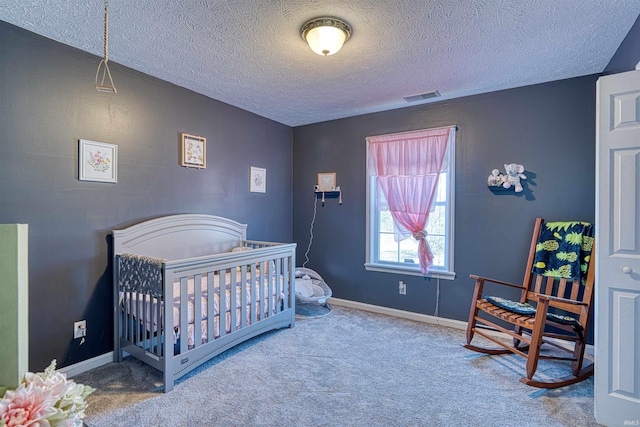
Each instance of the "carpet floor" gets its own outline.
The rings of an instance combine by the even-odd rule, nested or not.
[[[486,356],[463,348],[464,331],[342,307],[334,307],[332,314],[319,318],[297,319],[295,328],[280,330],[261,335],[218,356],[178,381],[173,391],[163,394],[160,372],[130,357],[120,364],[111,363],[76,376],[75,381],[98,388],[88,399],[89,405],[85,422],[89,427],[114,426],[472,426],[546,426],[596,426],[593,410],[594,393],[593,378],[559,389],[536,389],[518,382],[524,372],[524,359],[516,355]],[[543,377],[566,374],[566,363],[541,361],[538,371]]]

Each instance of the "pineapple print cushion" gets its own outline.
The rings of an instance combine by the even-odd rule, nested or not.
[[[587,222],[549,222],[543,224],[537,241],[533,272],[540,275],[579,280],[585,278],[591,251],[594,241],[594,226]]]

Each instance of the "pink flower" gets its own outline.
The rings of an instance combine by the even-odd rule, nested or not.
[[[33,384],[26,386],[22,384],[14,391],[6,391],[4,397],[0,402],[0,421],[5,422],[4,427],[24,426],[25,427],[48,427],[51,425],[47,419],[58,411],[52,406],[56,403],[49,390],[44,390],[34,386]]]
[[[64,396],[67,390],[68,381],[66,379],[66,375],[62,373],[56,372],[48,368],[44,373],[38,374],[27,372],[24,376],[23,383],[27,386],[34,385],[32,386],[42,390],[51,391],[51,397],[56,399],[56,401],[63,396]]]

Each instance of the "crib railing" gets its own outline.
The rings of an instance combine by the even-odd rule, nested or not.
[[[173,355],[185,354],[191,349],[199,347],[294,307],[293,273],[294,261],[290,249],[279,253],[273,242],[243,241],[242,245],[252,249],[273,248],[273,254],[262,251],[245,251],[213,260],[206,257],[162,263],[162,295],[155,295],[133,288],[116,290],[120,309],[114,315],[119,317],[116,350],[120,348],[137,356],[144,355],[151,358],[151,365],[157,365],[166,354]],[[179,283],[178,324],[174,324],[174,304],[165,301],[174,301],[173,283]],[[190,345],[188,338],[189,334],[194,336]],[[193,309],[191,315],[188,308],[191,302]],[[215,304],[216,298],[218,306],[217,317]],[[190,317],[193,321],[190,332]],[[114,261],[119,262],[119,254]],[[203,326],[206,330],[203,338]]]

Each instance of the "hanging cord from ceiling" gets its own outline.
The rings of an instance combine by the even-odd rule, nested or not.
[[[100,62],[96,73],[95,84],[96,90],[100,92],[117,93],[108,65],[108,0],[105,0],[104,37],[104,57]],[[99,79],[102,68],[102,77],[99,83]],[[105,80],[108,76],[108,81]]]
[[[305,253],[305,261],[303,264],[303,268],[307,266],[306,265],[309,261],[308,255],[310,251],[312,245],[313,237],[313,230],[317,212],[317,197],[315,193],[314,192],[313,198],[314,196],[314,208],[313,215],[310,227],[310,236],[309,243],[307,249]]]

